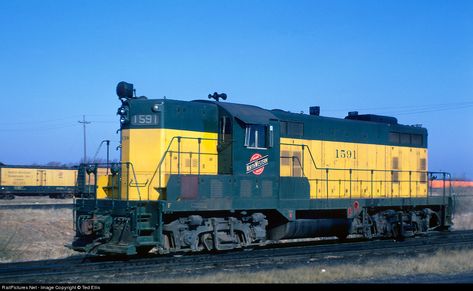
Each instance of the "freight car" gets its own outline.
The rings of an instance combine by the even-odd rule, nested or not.
[[[32,166],[24,166],[0,165],[0,199],[14,199],[15,195],[22,196],[48,196],[52,198],[72,198],[76,190],[77,170],[72,168],[60,167]]]
[[[31,166],[5,165],[0,165],[0,199],[13,199],[17,196],[48,196],[51,198],[63,199],[77,197],[94,197],[97,195],[100,197],[105,196],[100,183],[106,183],[109,170],[104,166],[95,166],[95,175],[87,174],[87,164],[80,164],[79,166],[69,167]]]
[[[336,236],[344,240],[349,234],[368,238],[401,238],[436,230],[448,230],[452,224],[453,200],[450,188],[434,189],[429,185],[433,179],[450,180],[450,174],[428,172],[427,130],[419,126],[402,125],[393,117],[351,112],[344,119],[320,116],[320,107],[310,107],[309,114],[293,113],[282,110],[267,110],[256,106],[219,101],[227,95],[215,93],[207,96],[216,100],[183,101],[167,99],[151,99],[135,96],[132,83],[120,82],[117,86],[117,94],[122,104],[118,110],[121,128],[121,162],[111,165],[109,179],[102,188],[106,196],[76,200],[74,212],[75,237],[69,247],[77,251],[101,254],[128,254],[147,253],[153,248],[160,253],[211,250],[225,250],[277,242],[284,239]],[[93,164],[89,169],[90,174],[95,172]]]

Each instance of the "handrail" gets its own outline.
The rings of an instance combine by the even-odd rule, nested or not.
[[[148,198],[149,200],[150,188],[158,170],[160,170],[165,159],[169,152],[173,152],[175,151],[170,151],[170,149],[175,139],[176,140],[177,139],[180,145],[180,143],[181,139],[188,140],[197,140],[199,143],[199,153],[198,151],[199,157],[199,176],[200,174],[200,145],[201,141],[206,141],[204,140],[213,141],[218,141],[218,139],[210,138],[201,138],[177,136],[173,136],[169,142],[167,147],[156,168],[149,182],[148,187]],[[159,186],[161,186],[161,175],[159,175]],[[180,165],[178,165],[178,170],[180,175]],[[179,149],[178,154],[180,154],[180,150]],[[180,161],[180,157],[178,162],[179,163]],[[209,153],[204,153],[207,154]]]
[[[135,181],[137,181],[136,172],[135,171],[134,166],[132,162],[127,162],[125,163],[131,165],[133,174]],[[141,201],[141,195],[140,191],[139,186],[136,186],[137,191],[138,193],[139,201]],[[128,189],[127,192],[127,200],[129,200],[128,193]],[[128,185],[127,188],[129,188]],[[138,184],[137,182],[135,183]],[[128,171],[128,168],[127,169]]]
[[[299,144],[281,143],[281,145],[301,147],[304,152],[305,147],[307,149],[313,166],[315,170],[319,170],[321,171],[325,170],[326,174],[326,179],[316,179],[310,178],[309,181],[323,181],[327,182],[327,189],[328,187],[328,182],[339,181],[339,179],[333,180],[328,180],[328,171],[350,171],[350,188],[353,181],[351,178],[352,171],[359,172],[371,172],[371,180],[367,180],[371,182],[371,184],[374,182],[394,183],[398,183],[409,182],[409,187],[411,187],[411,183],[414,182],[418,183],[423,181],[418,180],[414,181],[411,180],[412,173],[426,174],[427,178],[426,183],[431,191],[430,183],[429,182],[436,179],[436,177],[432,175],[438,174],[442,175],[443,179],[443,193],[442,195],[445,199],[446,193],[446,189],[445,184],[447,176],[450,185],[449,192],[450,197],[453,189],[451,183],[451,174],[447,172],[436,172],[413,170],[402,170],[364,169],[342,168],[318,167],[316,163],[313,155],[309,146],[304,144]],[[392,176],[394,172],[395,173],[409,173],[409,180],[395,180],[397,181],[389,180],[385,180],[373,181],[373,172],[378,172],[391,173]],[[302,169],[302,173],[307,177],[304,170],[301,162],[299,161]],[[326,194],[328,198],[328,188]],[[409,191],[411,197],[411,188]],[[355,182],[359,182],[358,178]],[[350,198],[351,196],[351,189],[350,191]],[[280,157],[283,158],[288,158],[286,157]],[[371,186],[371,191],[373,190]],[[301,157],[304,159],[304,156]],[[430,178],[434,177],[434,179]]]
[[[141,201],[141,195],[139,187],[145,187],[138,185],[142,183],[135,182],[135,185],[132,185],[133,181],[137,181],[137,176],[132,162],[121,162],[117,163],[98,163],[84,164],[86,168],[90,166],[94,166],[94,170],[90,173],[84,172],[88,177],[90,185],[90,177],[93,172],[95,179],[94,183],[96,188],[97,186],[98,178],[98,174],[97,169],[104,165],[108,168],[110,168],[114,165],[119,165],[120,174],[123,179],[123,166],[127,165],[126,166],[127,173],[126,174],[127,181],[124,183],[127,187],[127,195],[126,200],[129,200],[129,191],[128,186],[137,188],[137,190],[139,201]],[[111,199],[112,201],[117,200],[121,200],[121,183],[118,180],[118,196],[120,199],[115,199],[112,191]],[[131,180],[129,171],[130,165],[133,178]],[[97,200],[97,191],[95,188],[95,195],[94,199]],[[113,178],[111,182],[113,183]],[[113,189],[113,184],[112,186]]]

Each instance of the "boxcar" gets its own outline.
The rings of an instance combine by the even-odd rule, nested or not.
[[[77,173],[77,169],[57,167],[35,166],[22,166],[0,165],[0,199],[13,199],[15,195],[22,196],[37,196],[48,195],[52,198],[72,198],[75,192],[76,187]]]

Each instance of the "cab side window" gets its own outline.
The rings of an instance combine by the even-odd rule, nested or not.
[[[232,122],[231,118],[227,117],[228,116],[223,116],[220,120],[220,140],[223,142],[227,140],[227,141],[231,139],[232,131],[232,126],[231,122]]]
[[[249,124],[246,126],[245,139],[245,146],[251,148],[268,148],[267,137],[267,128],[265,125],[261,125]]]

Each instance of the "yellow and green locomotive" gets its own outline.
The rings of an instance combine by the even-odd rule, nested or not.
[[[319,107],[310,107],[310,114],[293,113],[281,110],[267,110],[255,106],[225,102],[226,95],[214,93],[208,100],[182,101],[166,99],[151,99],[134,96],[133,84],[119,82],[117,92],[122,104],[118,110],[121,126],[121,162],[110,165],[110,175],[100,183],[97,197],[90,199],[78,199],[75,204],[75,221],[76,235],[70,247],[75,250],[103,254],[128,254],[145,253],[154,248],[161,253],[209,250],[224,250],[264,244],[285,239],[336,236],[342,239],[352,234],[367,237],[404,237],[435,230],[447,230],[452,224],[452,202],[451,189],[434,190],[429,186],[432,179],[450,179],[449,173],[432,173],[427,171],[427,129],[417,126],[401,125],[392,117],[352,112],[344,119],[319,116]],[[97,165],[89,165],[88,173],[96,175]]]

